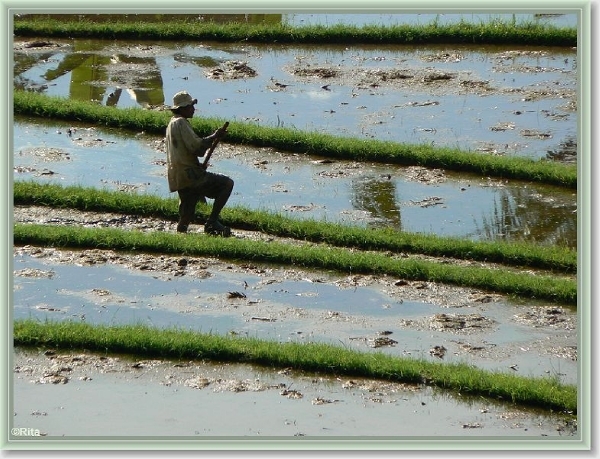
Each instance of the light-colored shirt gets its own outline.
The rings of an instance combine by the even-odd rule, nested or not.
[[[200,137],[194,132],[189,120],[184,117],[179,115],[174,115],[167,126],[166,136],[167,172],[169,188],[171,192],[177,191],[190,186],[205,174],[205,170],[201,165],[198,158],[203,156],[212,143],[211,139]]]

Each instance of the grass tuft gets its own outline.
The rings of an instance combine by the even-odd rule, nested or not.
[[[426,381],[430,385],[471,395],[478,395],[520,404],[573,413],[577,412],[577,390],[576,386],[560,384],[555,378],[527,378],[505,373],[494,373],[475,368],[465,363],[450,364],[434,363],[419,359],[395,357],[378,352],[363,353],[323,343],[280,343],[252,338],[226,337],[173,328],[160,330],[142,325],[121,325],[117,326],[95,325],[69,321],[61,322],[40,322],[29,319],[14,322],[14,345],[19,346],[40,346],[64,349],[75,349],[161,358],[246,362],[278,368],[289,367],[299,370],[342,376],[365,377],[399,382],[420,384]]]

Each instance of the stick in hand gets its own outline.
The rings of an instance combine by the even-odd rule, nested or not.
[[[202,165],[205,169],[208,168],[208,164],[211,156],[222,136],[226,131],[229,125],[229,122],[225,122],[225,124],[219,129],[220,133],[214,140],[211,146],[205,155],[205,157],[204,161]]]

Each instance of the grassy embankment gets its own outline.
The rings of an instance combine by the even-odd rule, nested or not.
[[[529,243],[476,241],[425,234],[402,232],[389,228],[371,229],[314,220],[289,218],[282,214],[250,209],[239,206],[225,207],[222,213],[223,221],[234,228],[257,231],[272,235],[351,249],[380,251],[398,255],[402,253],[418,254],[446,258],[451,258],[502,264],[515,267],[546,270],[559,274],[574,274],[577,270],[577,251],[555,245],[543,246]],[[146,194],[128,193],[77,186],[64,186],[38,183],[31,181],[16,181],[13,188],[15,205],[36,205],[60,208],[70,208],[82,211],[110,212],[149,217],[161,218],[167,221],[178,221],[178,201],[175,197],[168,199]],[[198,214],[208,215],[210,206],[198,205]]]
[[[478,24],[463,22],[457,24],[443,25],[434,22],[421,25],[375,25],[357,26],[340,24],[325,26],[318,25],[304,26],[294,26],[282,24],[215,23],[208,21],[199,21],[182,14],[180,21],[169,19],[153,22],[118,20],[96,22],[91,18],[83,18],[76,14],[73,20],[58,19],[42,15],[25,15],[14,20],[14,36],[24,36],[68,38],[94,38],[166,41],[170,40],[234,42],[278,44],[319,44],[328,43],[351,44],[511,44],[557,46],[577,46],[577,28],[562,28],[530,22],[503,21],[499,20]]]
[[[404,279],[437,282],[469,287],[526,298],[540,299],[560,304],[577,305],[577,281],[554,276],[529,274],[525,272],[484,268],[475,266],[466,266],[393,256],[380,253],[356,251],[324,245],[298,245],[286,243],[255,241],[233,238],[226,239],[209,237],[202,235],[198,237],[161,232],[150,232],[132,231],[108,228],[86,228],[50,225],[16,224],[14,228],[14,243],[21,245],[29,244],[47,246],[108,249],[154,253],[183,254],[201,256],[217,256],[225,259],[271,263],[331,270],[351,274],[386,274]]]
[[[404,165],[416,165],[483,175],[551,184],[575,189],[577,185],[577,167],[551,161],[489,155],[475,153],[447,147],[438,148],[422,144],[418,145],[368,139],[345,138],[316,132],[306,132],[284,128],[273,128],[257,126],[249,123],[230,122],[226,142],[264,147],[271,147],[293,153],[308,154],[340,159],[380,162]],[[19,115],[92,123],[97,125],[164,135],[171,113],[167,111],[155,111],[138,108],[122,109],[59,97],[51,97],[31,92],[14,91],[14,114]],[[198,133],[205,135],[212,132],[225,122],[220,119],[195,117],[190,121]]]
[[[560,384],[555,378],[526,378],[512,374],[488,372],[463,363],[453,364],[434,363],[412,358],[393,357],[382,353],[362,353],[322,343],[279,343],[251,338],[225,337],[176,329],[157,330],[142,325],[106,326],[69,322],[52,322],[40,323],[33,320],[17,320],[14,325],[14,341],[16,345],[29,346],[42,346],[63,349],[121,353],[158,358],[183,359],[204,359],[253,363],[275,368],[291,367],[301,371],[318,372],[340,376],[366,377],[408,383],[425,383],[466,395],[483,396],[514,403],[573,413],[577,412],[577,386]]]

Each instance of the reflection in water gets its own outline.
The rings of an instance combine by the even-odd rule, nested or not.
[[[216,66],[220,63],[218,60],[212,57],[208,56],[191,56],[187,54],[183,53],[176,53],[172,56],[174,61],[182,64],[191,63],[201,68],[208,68]]]
[[[567,136],[567,138],[559,143],[559,148],[556,150],[552,150],[548,151],[546,157],[551,160],[570,163],[577,163],[577,142],[576,138],[571,136]]]
[[[209,46],[183,50],[178,43],[165,59],[164,55],[152,56],[151,46],[128,43],[129,48],[122,44],[114,50],[115,41],[69,40],[68,45],[14,53],[14,87],[38,91],[58,92],[61,83],[69,82],[68,90],[70,99],[93,101],[111,106],[128,105],[127,95],[145,108],[165,104],[164,86],[172,83],[195,75],[194,70],[214,67],[221,63],[222,59],[233,54],[229,48],[226,54]],[[473,214],[475,227],[466,228],[467,233],[481,239],[499,239],[522,240],[547,244],[556,244],[576,248],[577,232],[577,214],[573,196],[563,190],[553,192],[551,188],[537,186],[538,194],[529,186],[515,184],[493,193],[493,198],[488,194],[481,200],[470,203],[474,214],[481,212],[482,216]],[[344,207],[350,199],[354,209],[366,212],[380,225],[390,226],[400,230],[411,226],[411,218],[400,214],[402,204],[397,201],[397,190],[404,185],[375,174],[366,178],[356,179],[351,182],[351,196],[344,196]],[[547,151],[547,158],[561,161],[576,160],[577,141],[575,137],[566,137],[555,151]],[[251,104],[250,114],[265,108],[259,104],[253,105],[258,99],[266,99],[264,88],[246,86],[242,83],[234,82],[229,85],[223,96],[237,92],[257,96]],[[210,94],[214,87],[205,77],[196,83],[198,89],[203,88]],[[283,102],[277,98],[284,92],[274,92],[268,103]],[[278,72],[279,68],[269,69],[269,73],[264,72],[264,79]],[[239,15],[245,21],[261,21],[251,16]],[[239,113],[241,105],[236,105],[233,96],[230,104],[235,107],[235,113]],[[427,224],[428,229],[440,214],[436,213]],[[222,15],[214,21],[231,19],[231,15]],[[326,204],[333,196],[317,197]],[[301,89],[291,96],[305,95]],[[142,15],[129,15],[140,21]],[[339,93],[326,93],[329,98]],[[278,47],[269,51],[277,54]],[[340,99],[339,111],[344,101]],[[173,44],[165,44],[165,49]]]
[[[265,208],[265,189],[274,190],[282,175],[273,171],[286,171],[286,193],[268,193],[276,210],[292,202],[314,204],[316,209],[326,209],[323,218],[334,222],[337,216],[356,215],[355,210],[364,212],[365,218],[354,222],[360,226],[388,227],[398,230],[482,240],[530,241],[541,244],[554,244],[576,249],[577,233],[576,192],[555,187],[512,181],[501,186],[491,186],[477,178],[467,179],[459,174],[449,174],[447,182],[435,186],[435,193],[444,197],[444,205],[423,208],[410,202],[432,195],[432,185],[407,180],[401,166],[373,165],[363,175],[335,174],[335,185],[327,180],[326,186],[305,186],[317,170],[309,157],[298,159],[297,167],[287,168],[285,161],[275,168],[282,157],[278,154],[267,157],[274,169],[255,167],[265,159],[264,151],[239,147],[244,154],[222,159],[219,168],[238,179],[241,204],[253,209]],[[162,138],[158,136],[137,137],[120,130],[103,130],[101,126],[88,131],[89,124],[36,119],[16,116],[13,126],[14,140],[14,179],[50,183],[118,189],[118,184],[143,184],[138,188],[163,197],[170,196],[164,184],[164,153],[154,149],[153,145],[160,144]],[[75,126],[84,136],[104,142],[75,142],[66,134],[67,128]],[[47,146],[58,152],[67,152],[72,160],[54,159],[50,165],[44,152]],[[295,216],[320,219],[318,211]],[[50,167],[54,174],[46,175],[36,173]],[[352,163],[339,161],[340,168],[351,167]],[[461,189],[466,186],[471,190],[468,198]]]
[[[155,58],[151,57],[141,57],[129,56],[122,54],[116,54],[111,57],[111,62],[118,62],[125,65],[129,70],[127,76],[113,75],[112,80],[118,87],[122,86],[127,88],[127,91],[138,104],[143,107],[149,107],[163,105],[165,100],[164,96],[162,74]],[[107,105],[115,105],[111,100],[107,100]]]
[[[352,204],[355,209],[368,212],[370,216],[380,222],[385,222],[396,229],[401,231],[401,215],[396,198],[396,188],[395,184],[392,180],[370,177],[364,179],[351,181],[353,191],[352,200]]]
[[[123,54],[115,54],[109,57],[98,53],[91,53],[88,46],[92,43],[84,40],[74,42],[73,52],[63,56],[56,67],[47,69],[42,76],[46,82],[52,82],[70,73],[69,98],[76,100],[104,102],[107,82],[113,83],[117,88],[107,96],[105,103],[110,106],[116,106],[124,89],[139,106],[146,107],[159,106],[164,104],[165,100],[163,89],[162,72],[154,57],[144,57],[130,56]],[[36,56],[36,61],[31,64],[30,59],[20,58],[18,68],[22,74],[24,69],[33,68],[35,64],[39,64],[40,58]],[[110,66],[118,62],[125,70],[118,72],[110,72]],[[15,85],[23,88],[29,86],[27,81],[23,79],[17,83],[18,74],[15,79]],[[56,60],[56,55],[49,53],[45,61],[52,61],[51,56]],[[92,47],[98,47],[99,43],[95,43]]]
[[[116,88],[115,91],[111,92],[107,97],[106,104],[108,106],[115,106],[117,105],[120,98],[122,92],[122,88]]]
[[[476,231],[488,240],[507,239],[543,244],[556,245],[573,248],[577,247],[577,220],[574,205],[557,202],[551,196],[551,192],[547,190],[544,196],[527,188],[513,187],[509,189],[504,189],[499,192],[499,198],[494,200],[494,208],[490,216],[482,215],[482,227]],[[478,222],[474,221],[475,226],[479,227]]]
[[[39,54],[31,55],[23,53],[14,53],[14,70],[13,74],[15,78],[19,78],[21,75],[39,64],[40,61],[44,62],[49,60],[53,55],[55,53],[49,52]],[[18,87],[18,89],[23,89],[24,87]]]
[[[95,101],[102,100],[104,95],[105,89],[93,84],[94,81],[105,81],[107,77],[107,72],[104,66],[108,63],[108,58],[97,54],[75,54],[68,54],[59,64],[57,68],[47,71],[44,76],[45,80],[50,82],[70,72],[71,76],[69,91],[70,98],[85,101]]]

